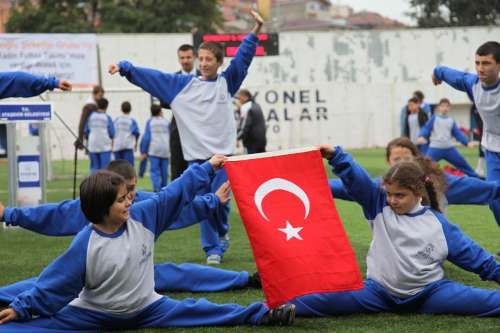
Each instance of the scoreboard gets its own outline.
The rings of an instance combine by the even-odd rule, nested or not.
[[[223,45],[225,57],[234,57],[242,41],[247,34],[198,34],[193,34],[193,42],[195,49],[198,49],[199,45],[204,42],[216,42]],[[258,44],[256,52],[256,56],[274,56],[279,55],[279,37],[277,33],[260,33],[258,36]]]

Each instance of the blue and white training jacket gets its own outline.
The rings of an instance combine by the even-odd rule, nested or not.
[[[103,112],[99,112],[95,111],[90,114],[85,124],[84,131],[85,135],[88,139],[88,150],[92,153],[111,152],[112,148],[112,142],[115,135],[115,129],[111,117]]]
[[[141,154],[147,154],[150,156],[162,158],[167,159],[170,157],[170,145],[169,141],[170,133],[170,123],[166,118],[157,116],[149,119],[146,124],[145,131],[143,137],[141,141],[140,148]]]
[[[500,152],[500,80],[492,86],[486,87],[481,84],[477,75],[465,72],[458,71],[444,66],[437,66],[434,70],[434,76],[439,80],[446,82],[454,88],[465,92],[474,103],[483,121],[483,134],[481,144],[488,150],[494,152]]]
[[[444,149],[454,147],[454,144],[451,137],[454,137],[462,144],[466,146],[468,144],[468,140],[466,136],[461,132],[453,118],[443,115],[433,115],[422,128],[419,135],[429,140],[430,136],[430,142],[429,147],[434,148]]]
[[[115,136],[113,146],[113,151],[117,152],[124,150],[133,150],[135,147],[135,141],[140,135],[139,127],[136,120],[129,115],[123,114],[115,119],[113,123],[115,130]]]
[[[188,161],[205,160],[216,154],[230,155],[234,153],[236,138],[236,127],[231,97],[237,92],[247,74],[248,69],[255,53],[258,39],[255,34],[251,33],[246,36],[227,69],[213,80],[207,81],[191,75],[165,73],[152,69],[136,67],[127,61],[120,61],[119,66],[121,75],[126,77],[130,82],[140,87],[163,102],[170,104],[176,120],[180,135],[184,159]]]
[[[372,240],[367,257],[367,277],[377,281],[392,295],[403,298],[419,293],[426,285],[444,278],[443,262],[447,259],[463,269],[476,273],[484,280],[500,281],[500,266],[491,255],[472,240],[463,234],[457,226],[449,222],[444,215],[427,207],[417,205],[411,212],[401,215],[396,214],[387,203],[385,191],[373,181],[363,168],[353,160],[352,156],[344,151],[338,146],[333,157],[329,162],[334,172],[344,183],[349,193],[362,207],[365,215],[372,230]]]
[[[17,97],[30,97],[39,95],[47,90],[53,90],[59,86],[59,80],[52,76],[46,77],[33,75],[22,71],[15,71],[11,72],[0,72],[0,98]]]
[[[86,226],[74,239],[67,251],[50,264],[40,275],[35,287],[19,295],[9,306],[16,311],[19,320],[28,320],[34,315],[51,316],[68,304],[73,306],[115,315],[129,315],[143,309],[162,297],[154,291],[153,257],[155,240],[177,219],[183,207],[191,201],[197,192],[207,187],[214,172],[211,165],[207,162],[201,165],[192,166],[158,195],[131,206],[129,219],[115,234],[106,234],[94,228],[92,224]]]

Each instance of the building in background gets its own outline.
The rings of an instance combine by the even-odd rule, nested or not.
[[[328,0],[268,0],[259,2],[270,4],[271,19],[266,22],[265,27],[265,31],[327,31],[339,29],[387,29],[402,28],[407,27],[402,23],[383,16],[375,12],[366,11],[356,12],[349,5],[333,4]],[[224,27],[222,32],[245,32],[250,29],[252,23],[246,14],[246,9],[255,5],[256,2],[252,0],[221,0],[220,7],[224,20]]]
[[[10,12],[12,7],[13,1],[11,0],[0,0],[0,33],[4,33],[6,32],[5,28],[7,23],[10,16]]]

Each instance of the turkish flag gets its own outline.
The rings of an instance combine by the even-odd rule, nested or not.
[[[274,308],[294,298],[307,294],[355,290],[363,287],[361,274],[329,189],[325,170],[319,150],[311,148],[277,153],[268,153],[231,157],[225,165],[235,198],[250,241],[268,305]]]

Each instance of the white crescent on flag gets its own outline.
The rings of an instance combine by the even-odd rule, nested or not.
[[[309,213],[310,207],[310,202],[308,197],[306,193],[298,186],[292,182],[282,178],[272,178],[261,184],[256,191],[254,196],[254,200],[257,207],[261,215],[268,221],[269,221],[268,217],[264,214],[262,207],[262,203],[264,199],[267,195],[273,191],[278,190],[283,190],[293,194],[299,198],[303,204],[305,208],[305,214],[304,219],[306,219]]]

